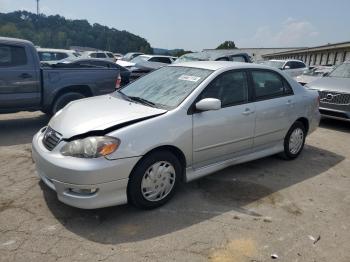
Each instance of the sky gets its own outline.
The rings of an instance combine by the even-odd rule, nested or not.
[[[121,30],[126,30],[147,39],[153,47],[172,49],[181,48],[188,50],[197,51],[207,48],[214,48],[226,40],[234,41],[239,48],[256,47],[302,47],[319,45],[344,41],[350,41],[350,0],[334,0],[330,1],[312,0],[211,0],[100,0],[40,0],[40,11],[46,15],[58,14],[70,19],[85,19],[92,23],[97,23]],[[36,12],[36,0],[0,0],[0,12],[5,13],[17,10],[24,10]]]

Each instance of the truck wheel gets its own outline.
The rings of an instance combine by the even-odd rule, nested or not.
[[[146,209],[150,209],[158,207],[164,204],[172,198],[181,179],[182,175],[182,168],[180,163],[176,156],[170,152],[162,150],[163,151],[157,151],[145,156],[138,164],[130,176],[128,186],[128,201],[138,208]]]
[[[71,92],[73,93],[67,93],[60,96],[56,99],[51,109],[51,113],[52,115],[56,114],[59,110],[66,106],[66,105],[72,101],[84,98],[86,97],[83,94],[74,92],[76,93]]]

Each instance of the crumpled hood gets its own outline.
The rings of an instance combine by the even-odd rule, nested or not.
[[[103,95],[84,99],[72,102],[66,106],[63,110],[59,111],[49,122],[49,126],[64,136],[63,138],[68,139],[74,136],[86,133],[92,131],[100,131],[116,125],[161,114],[166,112],[166,110],[154,108],[131,102],[124,100],[113,95]]]
[[[327,77],[323,77],[319,79],[312,82],[307,85],[309,88],[321,90],[334,91],[348,93],[350,93],[350,79],[348,78],[343,78]]]

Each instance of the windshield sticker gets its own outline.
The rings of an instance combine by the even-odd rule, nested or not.
[[[187,75],[182,75],[177,79],[181,80],[194,82],[198,82],[201,78],[199,77]]]

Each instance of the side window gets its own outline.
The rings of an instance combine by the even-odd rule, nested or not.
[[[288,65],[289,69],[293,69],[294,67],[293,68],[293,63],[291,61],[287,62],[284,66],[284,70],[286,66],[287,67]]]
[[[97,53],[97,56],[95,57],[100,58],[106,58],[106,54],[104,53]]]
[[[0,67],[7,67],[18,66],[27,64],[27,58],[26,54],[25,49],[24,47],[5,45],[0,44]]]
[[[285,95],[292,94],[293,92],[291,88],[287,82],[282,77],[277,74],[273,72],[267,71],[252,71],[252,77],[255,91],[255,95],[257,100],[261,100],[278,97]]]
[[[239,62],[246,62],[245,58],[243,56],[239,55],[235,56],[232,56],[231,59],[232,61]]]
[[[229,61],[229,58],[227,57],[223,57],[216,59],[216,61]]]
[[[114,55],[111,53],[106,53],[109,58],[114,58]]]
[[[54,60],[61,60],[66,58],[69,56],[65,53],[55,53],[56,59]]]
[[[171,60],[169,58],[165,57],[151,57],[153,58],[149,59],[149,61],[154,62],[165,63],[170,64],[171,62]]]
[[[216,98],[222,101],[222,107],[232,106],[232,105],[244,103],[248,101],[248,86],[247,75],[245,72],[237,71],[229,71],[231,72],[226,72],[222,74],[212,81],[207,87],[201,95],[199,99],[208,98]]]
[[[300,62],[296,62],[297,66],[297,68],[305,68],[306,67],[304,63]]]
[[[97,54],[95,53],[91,53],[90,56],[92,58],[96,58],[97,56]]]

